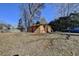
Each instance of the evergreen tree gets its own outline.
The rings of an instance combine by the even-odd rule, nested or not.
[[[24,31],[24,28],[22,19],[20,17],[18,25],[18,29],[22,32]]]

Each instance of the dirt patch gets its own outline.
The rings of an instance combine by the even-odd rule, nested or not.
[[[55,56],[53,55],[58,56],[62,56],[60,55],[68,56],[79,55],[79,51],[78,53],[79,49],[79,38],[78,40],[79,36],[70,36],[69,40],[66,40],[66,35],[62,35],[58,33],[46,34],[40,34],[26,33],[0,33],[0,55],[5,56],[12,56],[18,54],[20,56],[27,56],[25,55],[29,56],[27,55],[34,56]]]

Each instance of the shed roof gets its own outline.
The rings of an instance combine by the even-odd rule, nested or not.
[[[47,20],[46,22],[45,18],[40,18],[40,24],[47,24]]]

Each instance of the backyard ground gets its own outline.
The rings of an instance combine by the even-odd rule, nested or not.
[[[70,36],[67,40],[67,35],[65,34],[73,34],[71,33],[63,33],[57,32],[55,33],[41,34],[27,33],[0,33],[0,56],[10,56],[17,55],[17,54],[21,56],[63,56],[61,55],[66,56],[71,56],[76,55],[77,56],[78,55],[79,57],[79,37],[78,33],[73,33],[75,34],[71,35]]]

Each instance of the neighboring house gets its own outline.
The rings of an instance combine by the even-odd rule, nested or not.
[[[10,29],[8,25],[4,24],[0,24],[0,32],[8,32],[9,28]]]
[[[6,32],[19,32],[21,31],[17,29],[10,25],[6,24],[0,24],[0,32],[3,32],[1,33]]]
[[[21,31],[16,28],[12,28],[8,31],[11,32],[19,32]]]
[[[51,26],[48,25],[45,19],[41,19],[39,23],[40,24],[35,24],[30,27],[29,32],[40,33],[47,33],[52,32],[52,30]]]
[[[11,26],[9,32],[20,32],[20,30],[16,28],[18,27],[15,26]]]

